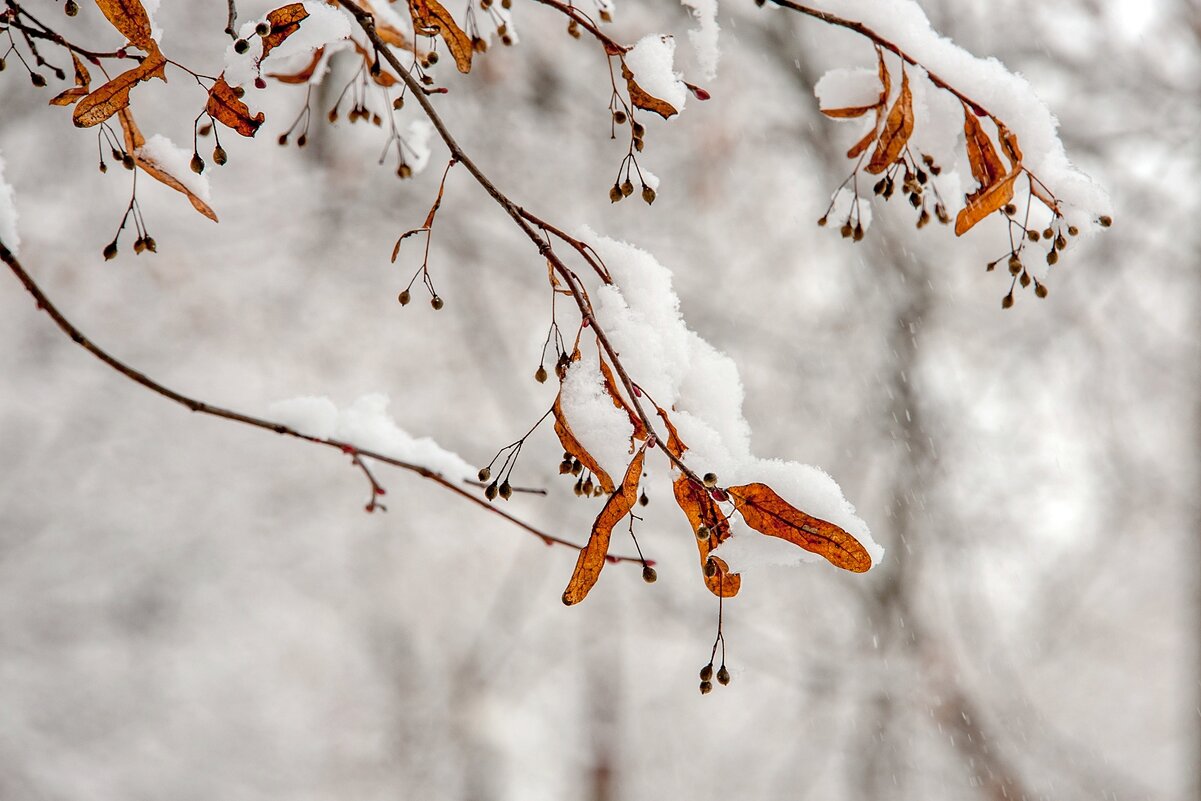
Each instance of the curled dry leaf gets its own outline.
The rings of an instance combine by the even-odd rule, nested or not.
[[[577,439],[564,414],[561,405],[561,389],[553,407],[553,415],[555,419],[554,429],[565,452],[570,454],[594,475],[602,490],[607,493],[613,493],[615,486],[611,477],[600,466],[592,456]]]
[[[308,17],[309,13],[302,3],[294,3],[275,9],[267,14],[266,20],[270,25],[270,30],[267,35],[262,37],[262,50],[259,60],[265,59],[271,50],[283,43],[286,39],[298,30],[302,21]]]
[[[148,53],[155,44],[148,15],[140,0],[96,0],[98,7],[114,27],[121,32],[132,45]]]
[[[600,367],[604,379],[606,391],[613,401],[615,407],[624,410],[627,414],[634,430],[633,439],[641,441],[647,439],[647,432],[642,422],[621,394],[613,372],[602,355],[599,359]]]
[[[431,36],[437,34],[441,35],[456,63],[458,70],[463,73],[470,72],[473,53],[471,38],[460,28],[449,11],[436,0],[409,0],[409,6],[415,30],[419,34]]]
[[[156,77],[166,81],[165,67],[166,60],[155,43],[151,39],[148,45],[148,54],[138,66],[116,76],[79,101],[73,113],[73,123],[79,127],[90,127],[103,122],[122,109],[126,108],[130,101],[130,92],[137,83]]]
[[[978,117],[972,110],[964,106],[965,123],[964,127],[966,148],[972,175],[983,188],[989,187],[1001,180],[1006,171],[989,137],[983,128]]]
[[[795,508],[762,482],[746,485],[728,487],[727,492],[748,526],[766,535],[781,538],[811,552],[822,556],[837,567],[858,573],[866,572],[872,565],[871,557],[856,539],[838,526],[811,516]]]
[[[127,107],[117,113],[118,120],[122,128],[125,148],[133,157],[136,166],[155,179],[186,196],[196,210],[214,222],[218,222],[218,218],[212,208],[155,161],[144,154],[141,150],[145,140],[133,117],[132,113]]]
[[[712,576],[705,575],[704,568],[710,558],[711,551],[730,536],[729,523],[706,489],[697,485],[686,476],[681,475],[674,481],[673,490],[677,503],[688,518],[694,533],[703,525],[709,529],[711,535],[704,539],[697,538],[702,575],[709,590],[720,597],[733,597],[739,592],[741,581],[739,574],[731,574],[727,564],[718,557],[712,557],[717,568],[716,574]]]
[[[243,102],[233,88],[225,81],[223,74],[213,86],[210,91],[206,107],[206,111],[211,117],[246,137],[253,137],[265,118],[262,112],[252,117],[247,105]]]
[[[641,477],[645,453],[645,444],[635,455],[628,467],[620,487],[611,494],[593,525],[589,541],[579,554],[573,574],[562,597],[564,605],[574,605],[583,600],[595,584],[605,563],[613,528],[627,515],[637,502],[639,484]]]
[[[880,174],[899,158],[913,130],[914,120],[912,105],[912,96],[906,71],[902,70],[902,81],[900,93],[889,113],[883,130],[878,139],[876,149],[866,169],[869,173]]]
[[[1002,208],[1012,200],[1014,193],[1014,184],[1020,172],[1015,171],[991,186],[981,188],[967,197],[965,206],[956,216],[955,232],[957,236],[961,236],[986,217]]]
[[[626,80],[631,103],[638,108],[654,112],[667,119],[679,112],[671,104],[648,93],[638,85],[631,70],[622,61],[622,76]]]
[[[668,453],[677,459],[681,459],[687,448],[680,438],[677,430],[665,410],[660,407],[656,406],[656,410],[658,414],[663,421],[669,432],[669,437],[665,447]]]
[[[308,64],[298,71],[291,73],[267,73],[267,76],[285,84],[303,84],[309,82],[313,76],[324,55],[324,46],[314,51]]]
[[[71,54],[74,70],[75,83],[77,87],[81,87],[86,90],[90,85],[90,73],[80,58],[76,53],[72,52]]]
[[[89,92],[87,88],[77,86],[65,90],[57,95],[49,101],[49,105],[60,106],[66,106],[74,103],[87,96]]]
[[[998,134],[1002,150],[1010,163],[1010,170],[1006,170],[976,112],[964,105],[966,149],[972,173],[980,185],[976,191],[965,197],[965,206],[957,215],[955,229],[956,236],[963,235],[984,218],[1002,208],[1012,200],[1015,182],[1022,169],[1021,159],[1022,155],[1017,138],[1007,127],[997,121]],[[1053,202],[1047,205],[1053,209],[1057,208]]]

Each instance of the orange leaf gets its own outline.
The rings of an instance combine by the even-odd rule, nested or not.
[[[436,0],[408,0],[415,31],[420,34],[429,36],[440,34],[445,42],[460,72],[466,73],[470,72],[473,53],[471,38],[460,28],[449,11]]]
[[[286,39],[298,30],[301,22],[308,17],[309,13],[301,3],[292,3],[269,12],[265,18],[271,27],[267,35],[262,37],[262,52],[258,60],[264,60],[271,50],[283,43]]]
[[[156,162],[139,151],[146,142],[128,107],[117,112],[118,120],[123,130],[126,151],[132,155],[136,165],[153,178],[185,195],[197,211],[215,222],[219,221],[216,214],[208,205]]]
[[[854,159],[861,155],[874,142],[877,137],[877,130],[874,128],[867,132],[864,137],[847,152],[847,158]]]
[[[871,558],[864,547],[852,536],[838,526],[811,516],[793,507],[765,484],[754,483],[746,485],[729,487],[727,491],[746,523],[752,528],[766,535],[781,538],[811,552],[822,556],[837,567],[858,573],[866,572],[872,565]]]
[[[130,101],[130,92],[137,83],[155,77],[166,80],[165,69],[166,60],[154,42],[150,39],[148,54],[139,66],[118,75],[85,97],[77,104],[73,113],[73,123],[79,127],[90,127],[105,121],[120,110],[128,106]]]
[[[627,414],[634,430],[633,437],[638,440],[644,440],[648,437],[645,426],[622,396],[620,392],[613,372],[603,357],[598,357],[607,392],[613,401],[615,407],[624,410]]]
[[[691,523],[694,533],[703,525],[709,529],[710,535],[704,539],[697,538],[702,572],[710,557],[711,551],[730,536],[729,523],[705,488],[699,487],[686,476],[681,475],[674,481],[673,490],[677,503]],[[704,576],[706,585],[712,593],[721,597],[733,597],[739,592],[741,580],[739,574],[730,574],[727,563],[717,557],[712,557],[717,567],[717,573],[713,576]]]
[[[1012,132],[1002,123],[996,122],[998,129],[998,133],[1003,153],[1010,162],[1011,170],[1016,170],[1022,161],[1022,153],[1018,144],[1017,136]]]
[[[571,606],[583,600],[595,584],[605,563],[613,528],[629,513],[638,500],[638,487],[641,477],[645,452],[645,444],[635,455],[627,469],[620,488],[611,494],[594,523],[589,541],[579,554],[574,572],[562,596],[563,604]]]
[[[596,478],[603,491],[607,493],[613,493],[615,486],[610,476],[603,470],[592,456],[583,446],[572,431],[561,408],[561,391],[553,406],[553,413],[555,420],[554,429],[559,438],[565,452],[570,454],[581,462]]]
[[[253,137],[265,118],[261,111],[252,118],[248,107],[240,98],[238,94],[226,81],[222,75],[213,86],[210,92],[206,108],[207,113],[215,119],[246,137]]]
[[[1012,199],[1014,192],[1014,183],[1021,170],[1015,170],[999,182],[990,186],[981,188],[966,198],[966,205],[958,214],[956,219],[955,234],[961,236],[990,214],[1002,208]]]
[[[73,52],[71,54],[73,62],[76,87],[82,87],[86,89],[90,86],[90,73],[84,65],[78,55]]]
[[[123,131],[125,150],[132,154],[144,145],[145,139],[133,118],[131,111],[126,107],[117,113],[118,119]]]
[[[868,173],[879,174],[899,158],[913,130],[914,120],[912,105],[912,96],[909,86],[907,72],[903,70],[900,94],[889,112],[884,128],[877,142],[877,147],[866,169]]]
[[[140,0],[96,0],[97,4],[102,12],[114,27],[121,32],[132,45],[148,53],[154,45],[149,17]]]
[[[977,116],[965,104],[964,108],[965,120],[964,124],[966,149],[973,176],[982,187],[989,187],[1001,180],[1007,172],[1004,168],[989,137],[984,130]]]
[[[891,91],[891,77],[886,65],[883,48],[877,47],[876,51],[878,59],[878,73],[882,87],[878,107],[882,110]]]
[[[679,460],[683,455],[687,448],[680,438],[677,430],[665,411],[656,405],[657,412],[668,429],[669,437],[666,446],[667,452]]]
[[[867,106],[837,108],[833,109],[820,109],[821,113],[831,118],[842,119],[854,118],[862,116],[868,112],[878,107],[878,104],[865,105]]]
[[[303,68],[297,72],[284,74],[278,73],[267,73],[267,77],[272,78],[286,84],[302,84],[308,82],[314,74],[323,57],[324,51],[324,46],[315,50],[309,63]]]
[[[622,65],[622,74],[627,83],[630,99],[633,106],[656,113],[666,119],[678,113],[676,109],[669,103],[651,95],[639,86],[634,79],[633,73],[628,69],[623,60]]]
[[[49,105],[60,106],[65,106],[70,105],[87,96],[89,90],[85,87],[77,86],[65,90],[57,95],[49,101]]]

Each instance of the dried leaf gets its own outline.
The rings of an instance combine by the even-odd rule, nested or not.
[[[125,150],[132,154],[142,147],[145,143],[145,139],[133,118],[132,113],[128,108],[124,108],[117,113],[118,120],[123,130]]]
[[[408,0],[415,31],[423,35],[440,34],[447,46],[460,72],[465,73],[470,72],[473,53],[471,38],[460,28],[449,11],[436,0]]]
[[[593,474],[604,492],[611,493],[615,490],[615,486],[610,476],[603,470],[592,456],[583,446],[576,437],[569,424],[561,408],[561,390],[553,405],[553,413],[555,420],[554,429],[559,438],[565,452],[570,454],[577,459]]]
[[[185,195],[196,210],[213,221],[219,222],[215,212],[202,200],[156,162],[142,153],[141,148],[145,144],[145,140],[128,108],[123,108],[116,114],[123,131],[125,148],[133,157],[136,165],[153,178]]]
[[[73,104],[89,94],[88,89],[85,87],[76,86],[65,90],[57,95],[49,101],[49,105],[60,106],[65,106]]]
[[[1017,136],[1002,123],[996,121],[1000,143],[1001,143],[1002,151],[1010,162],[1011,170],[1017,170],[1022,161],[1022,153],[1019,146]]]
[[[871,160],[866,168],[867,172],[874,174],[880,174],[899,158],[913,130],[914,120],[912,105],[912,96],[909,86],[907,74],[903,69],[901,90],[887,117],[883,131],[878,139],[876,149]]]
[[[207,113],[216,120],[247,137],[253,137],[265,118],[262,112],[252,117],[248,108],[235,91],[226,81],[222,75],[213,86],[210,92],[206,108]]]
[[[308,17],[309,13],[302,3],[292,3],[269,12],[265,18],[271,27],[267,35],[262,37],[262,51],[259,58],[260,62],[267,57],[271,50],[283,43],[286,39],[298,30],[302,21]]]
[[[315,50],[310,61],[307,65],[297,72],[284,74],[280,73],[267,73],[267,76],[285,84],[301,84],[309,82],[313,76],[324,55],[324,46]]]
[[[829,117],[837,119],[843,119],[856,118],[864,115],[868,112],[878,108],[878,104],[865,105],[867,106],[837,108],[833,109],[820,109],[821,113]]]
[[[114,27],[133,45],[149,54],[151,47],[156,47],[153,39],[149,17],[140,0],[96,0],[98,7]]]
[[[616,379],[611,369],[603,357],[599,357],[600,368],[603,376],[607,392],[613,401],[615,407],[624,410],[627,414],[634,430],[633,438],[637,440],[646,440],[647,432],[642,422],[631,407],[620,393]]]
[[[808,551],[821,555],[837,567],[858,573],[866,572],[872,565],[870,555],[856,539],[838,526],[811,516],[795,508],[763,483],[727,487],[728,494],[735,502],[738,511],[749,526],[763,534],[780,538],[793,543]]]
[[[573,574],[562,597],[564,605],[574,605],[583,600],[595,584],[605,563],[613,528],[629,513],[638,500],[638,488],[641,477],[645,453],[645,444],[636,454],[627,469],[620,488],[611,494],[594,523],[589,541],[579,554]]]
[[[137,83],[156,77],[166,81],[165,67],[166,59],[151,39],[147,57],[136,67],[118,75],[85,97],[77,104],[73,113],[73,123],[79,127],[90,127],[103,122],[122,109],[128,106],[130,101],[130,92]]]
[[[878,134],[876,128],[867,132],[861,140],[848,150],[847,157],[852,159],[857,158],[876,140]]]
[[[721,597],[733,597],[739,592],[741,580],[739,574],[730,574],[727,563],[717,557],[712,557],[717,567],[717,573],[713,576],[704,576],[704,569],[712,550],[730,536],[729,523],[706,489],[695,484],[686,476],[681,475],[674,481],[673,490],[677,503],[688,518],[694,533],[704,524],[711,532],[709,537],[697,540],[702,571],[706,585],[712,593]]]
[[[986,187],[982,187],[966,198],[966,205],[956,216],[955,234],[960,237],[987,216],[999,210],[1012,200],[1015,182],[1021,170],[1015,170],[996,184]]]
[[[648,93],[637,84],[632,73],[622,61],[622,76],[626,81],[631,102],[635,107],[654,112],[667,119],[679,112],[671,104]]]
[[[90,86],[90,74],[83,62],[76,53],[72,52],[71,55],[73,61],[75,81],[77,87],[82,87],[86,89]]]
[[[687,448],[680,438],[676,428],[665,411],[660,407],[656,406],[656,411],[668,429],[669,435],[668,441],[666,445],[667,452],[677,459],[683,458],[682,457]]]
[[[988,137],[975,113],[965,105],[964,109],[965,121],[964,125],[966,149],[973,176],[983,189],[989,187],[1000,181],[1007,173],[1000,160],[990,138]]]
[[[891,77],[886,65],[883,48],[876,46],[876,51],[878,59],[878,73],[881,83],[881,93],[878,106],[881,112],[886,103],[891,91]]]

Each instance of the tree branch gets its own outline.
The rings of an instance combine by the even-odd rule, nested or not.
[[[308,435],[280,423],[212,405],[172,390],[124,363],[95,344],[62,314],[4,244],[0,241],[0,261],[6,265],[34,298],[39,309],[47,313],[61,331],[74,342],[121,375],[151,391],[195,412],[246,425],[341,451],[351,457],[353,464],[364,471],[372,485],[373,499],[381,494],[379,485],[361,460],[370,459],[415,473],[468,501],[483,508],[542,540],[547,545],[563,545],[578,551],[583,547],[567,540],[548,534],[513,516],[465,489],[443,475],[425,466],[406,462],[375,451],[364,449],[345,441]],[[645,564],[639,557],[613,556],[609,561]]]

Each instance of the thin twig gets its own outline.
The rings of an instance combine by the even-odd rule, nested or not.
[[[117,372],[147,389],[195,412],[231,421],[335,449],[351,456],[356,465],[363,466],[360,458],[367,458],[415,473],[504,519],[540,539],[547,545],[563,545],[578,551],[582,546],[544,532],[522,521],[463,488],[457,483],[428,467],[403,461],[344,441],[307,435],[280,423],[244,414],[200,401],[170,389],[114,357],[94,343],[61,313],[8,249],[0,241],[0,261],[6,264],[35,300],[39,308],[51,317],[62,332],[78,345]],[[642,563],[638,557],[619,556],[614,561]],[[372,478],[373,490],[378,486]]]

